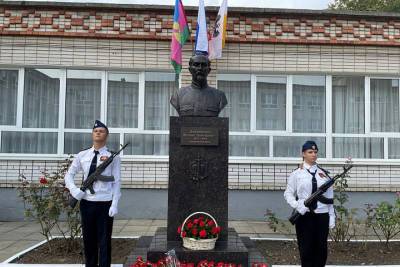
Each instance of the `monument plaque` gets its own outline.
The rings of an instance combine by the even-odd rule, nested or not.
[[[218,144],[218,129],[214,128],[206,127],[182,127],[181,130],[181,145],[198,146],[217,146]]]

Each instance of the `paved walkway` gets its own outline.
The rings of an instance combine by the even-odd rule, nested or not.
[[[34,222],[0,222],[0,262],[2,262],[19,252],[28,248],[45,239],[40,233],[40,225]],[[118,237],[149,235],[153,235],[158,227],[162,226],[166,226],[166,220],[114,220],[113,236]],[[274,233],[264,221],[229,221],[229,227],[234,227],[239,234],[245,236],[262,238],[265,237],[282,237],[281,235]]]

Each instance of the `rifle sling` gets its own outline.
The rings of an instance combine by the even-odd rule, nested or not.
[[[320,196],[319,196],[317,200],[322,203],[327,205],[329,204],[333,204],[334,202],[333,198],[328,198],[322,195]]]

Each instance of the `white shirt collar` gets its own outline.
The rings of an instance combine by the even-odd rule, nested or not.
[[[104,152],[108,151],[107,147],[105,146],[104,146],[101,148],[97,150],[101,153],[105,153]],[[92,147],[91,149],[90,149],[92,153],[94,153],[94,149],[95,150],[93,146]]]
[[[312,165],[307,164],[309,163],[303,162],[303,164],[304,168],[308,169],[310,171],[315,171],[317,168],[317,164],[315,163]]]

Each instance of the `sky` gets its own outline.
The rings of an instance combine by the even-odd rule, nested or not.
[[[253,7],[276,8],[303,9],[326,9],[329,3],[334,1],[332,0],[228,0],[228,6],[233,7]],[[174,5],[175,0],[84,0],[86,1],[78,0],[51,0],[54,2],[75,2],[106,3],[137,4],[141,4]],[[204,0],[206,6],[219,6],[221,1],[222,0]],[[184,6],[198,6],[198,0],[182,0]],[[30,0],[33,1],[44,1],[42,0]]]

